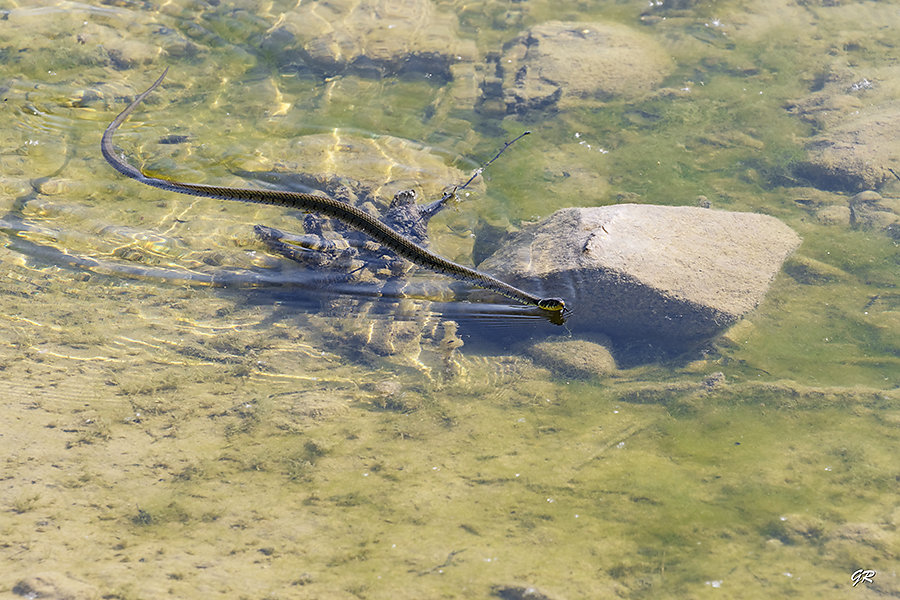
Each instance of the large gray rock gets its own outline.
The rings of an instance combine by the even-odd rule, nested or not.
[[[537,225],[524,229],[482,263],[478,268],[540,296],[562,296],[573,311],[569,321],[574,328],[597,329],[618,338],[645,339],[670,345],[688,343],[715,335],[757,306],[786,257],[801,243],[798,235],[774,217],[756,214],[719,211],[701,208],[624,204],[602,207],[561,209]]]

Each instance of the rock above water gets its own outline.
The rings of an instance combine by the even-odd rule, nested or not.
[[[652,38],[623,25],[604,23],[554,21],[538,25],[522,33],[507,45],[497,63],[495,76],[486,77],[483,86],[484,97],[481,108],[490,111],[499,101],[507,113],[517,113],[554,106],[566,106],[585,101],[601,101],[642,96],[656,86],[671,69],[671,62],[662,49]]]
[[[561,209],[542,222],[520,232],[479,265],[479,269],[541,296],[562,296],[573,310],[569,323],[574,327],[599,330],[619,339],[642,339],[669,345],[681,345],[711,337],[756,307],[787,256],[800,244],[800,237],[777,219],[765,215],[710,210],[702,208],[623,204],[603,207]]]

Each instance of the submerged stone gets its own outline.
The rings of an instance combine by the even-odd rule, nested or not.
[[[821,189],[853,193],[881,188],[885,183],[894,179],[891,169],[897,166],[900,156],[895,142],[900,131],[900,103],[896,99],[895,81],[900,71],[896,66],[865,70],[834,63],[822,76],[821,89],[788,104],[787,110],[802,120],[813,125],[816,133],[806,143],[807,157],[793,165],[795,174]]]
[[[849,201],[849,225],[855,229],[883,231],[896,240],[900,237],[900,198],[884,197],[876,192],[869,190],[854,195]]]
[[[554,21],[538,25],[522,33],[507,45],[496,66],[496,76],[486,77],[482,88],[484,92],[482,109],[489,109],[500,100],[506,112],[515,113],[588,101],[602,101],[618,98],[640,97],[658,85],[671,68],[665,53],[653,39],[623,25],[606,23]]]
[[[530,585],[525,586],[521,585],[496,585],[491,588],[492,595],[503,600],[553,600],[550,596]]]
[[[847,282],[852,281],[852,276],[845,271],[834,266],[812,258],[796,255],[788,259],[784,266],[785,272],[792,278],[799,283],[807,285],[822,285],[840,282]]]
[[[274,57],[282,71],[306,70],[332,77],[347,72],[367,76],[385,76],[415,73],[445,81],[452,79],[451,66],[464,60],[471,60],[475,52],[474,43],[458,38],[458,21],[455,14],[437,11],[432,2],[424,0],[366,0],[362,2],[337,0],[327,3],[305,3],[286,13],[262,40],[263,51]]]
[[[439,199],[445,187],[466,181],[468,173],[447,164],[446,159],[433,148],[414,141],[387,135],[366,137],[349,131],[336,129],[326,134],[313,134],[273,143],[267,156],[257,157],[257,163],[235,172],[241,176],[260,179],[287,189],[306,191],[324,188],[329,180],[340,179],[356,190],[364,188],[371,201],[387,204],[394,195],[403,190],[416,189],[423,202]],[[484,190],[484,184],[479,180],[468,186],[470,190]],[[339,178],[334,174],[347,174]]]
[[[61,573],[53,572],[47,572],[20,579],[11,590],[14,595],[27,598],[46,598],[64,600],[90,600],[98,597],[97,590],[91,585]]]
[[[574,327],[602,331],[615,338],[648,340],[671,346],[690,343],[714,336],[758,306],[786,257],[801,243],[798,235],[775,218],[759,214],[718,211],[701,208],[624,204],[602,207],[562,209],[538,224],[521,231],[480,265],[479,269],[541,296],[562,296],[573,310],[568,322]]]
[[[607,346],[593,341],[574,339],[559,338],[549,339],[536,343],[528,348],[528,354],[539,364],[545,366],[558,375],[576,378],[584,378],[603,377],[615,372],[617,368],[615,360]]]
[[[808,157],[797,165],[796,173],[824,189],[839,190],[852,192],[879,188],[886,182],[894,179],[890,169],[900,163],[900,153],[895,145],[900,132],[900,102],[885,106],[866,110],[850,117],[811,140],[807,145]]]

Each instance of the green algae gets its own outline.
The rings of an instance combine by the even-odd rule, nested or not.
[[[487,597],[498,585],[535,586],[550,597],[823,597],[848,588],[858,567],[878,570],[870,594],[897,593],[896,447],[898,443],[896,243],[884,233],[822,225],[795,198],[790,167],[811,127],[792,119],[782,107],[808,91],[822,71],[825,50],[880,66],[897,52],[872,23],[876,3],[852,3],[858,14],[780,4],[777,19],[811,10],[825,35],[772,24],[757,38],[745,28],[710,32],[704,23],[719,17],[725,25],[749,18],[736,3],[720,2],[673,15],[658,35],[680,64],[665,86],[691,92],[499,121],[441,101],[444,90],[433,82],[339,78],[330,84],[279,74],[253,56],[251,39],[287,5],[263,13],[168,3],[165,15],[121,9],[52,11],[45,31],[68,31],[79,22],[105,44],[123,43],[118,29],[144,44],[121,48],[116,68],[94,44],[69,40],[73,53],[32,42],[2,67],[14,116],[2,130],[3,208],[26,204],[25,218],[44,227],[18,233],[5,225],[0,288],[0,361],[5,485],[0,493],[0,590],[7,591],[32,572],[69,573],[109,598],[179,596],[351,598]],[[354,351],[320,336],[305,314],[262,290],[227,291],[72,269],[62,256],[28,254],[26,241],[99,258],[112,254],[107,225],[126,225],[179,238],[187,252],[155,243],[139,247],[159,265],[231,260],[250,246],[249,223],[296,224],[278,211],[167,197],[117,177],[99,158],[96,140],[111,115],[158,73],[158,20],[184,40],[167,46],[174,67],[167,88],[119,142],[138,158],[175,177],[236,183],[228,169],[266,151],[266,140],[344,128],[429,141],[477,161],[526,127],[536,132],[490,170],[489,195],[462,207],[472,214],[517,221],[567,206],[636,201],[692,205],[703,194],[713,207],[774,213],[803,235],[799,254],[847,274],[820,282],[782,273],[759,310],[719,341],[684,359],[621,370],[604,381],[569,380],[518,357],[464,356],[459,375],[448,379],[388,356],[353,362]],[[477,43],[490,52],[523,28],[548,18],[611,19],[633,25],[638,10],[621,3],[574,5],[562,16],[553,2],[461,8],[462,24],[501,23],[509,29],[483,28]],[[58,170],[67,149],[73,149],[60,194],[35,194],[30,181]],[[187,146],[154,143],[172,133],[189,135]],[[81,88],[93,89],[103,99],[84,105]],[[35,39],[32,19],[21,34]]]

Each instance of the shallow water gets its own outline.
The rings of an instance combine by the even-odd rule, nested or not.
[[[810,212],[809,189],[790,171],[813,128],[785,110],[837,62],[890,91],[900,13],[889,3],[789,3],[717,2],[651,10],[643,3],[574,3],[434,2],[438,14],[454,16],[477,64],[522,30],[550,19],[623,22],[656,40],[674,60],[660,94],[505,117],[472,110],[477,85],[465,77],[340,75],[325,77],[285,69],[259,40],[296,8],[293,2],[216,4],[170,1],[158,9],[142,3],[9,5],[2,17],[0,161],[0,378],[4,467],[0,497],[0,591],[21,593],[37,577],[74,597],[421,598],[521,597],[530,586],[550,598],[611,597],[634,598],[900,596],[896,450],[899,439],[897,244],[886,232],[824,224]],[[433,220],[431,245],[452,259],[471,263],[473,232],[482,222],[504,228],[566,207],[638,202],[693,206],[702,195],[716,208],[771,213],[798,231],[805,241],[757,311],[716,341],[687,355],[632,364],[603,379],[580,379],[528,357],[528,341],[578,334],[422,272],[404,292],[378,299],[368,287],[323,288],[305,269],[270,254],[252,233],[256,222],[299,232],[299,216],[279,209],[176,196],[121,177],[100,157],[102,128],[167,66],[168,80],[124,125],[116,140],[134,163],[185,181],[249,185],[237,172],[311,166],[297,142],[324,135],[335,141],[316,169],[341,171],[343,150],[354,146],[385,185],[381,198],[415,181],[424,199],[434,199],[525,128],[535,132],[504,154],[463,204]],[[801,267],[810,259],[831,268],[812,278]],[[876,570],[874,579],[852,587],[857,569]],[[880,190],[885,197],[900,194],[896,181]],[[445,320],[458,322],[459,350]]]

